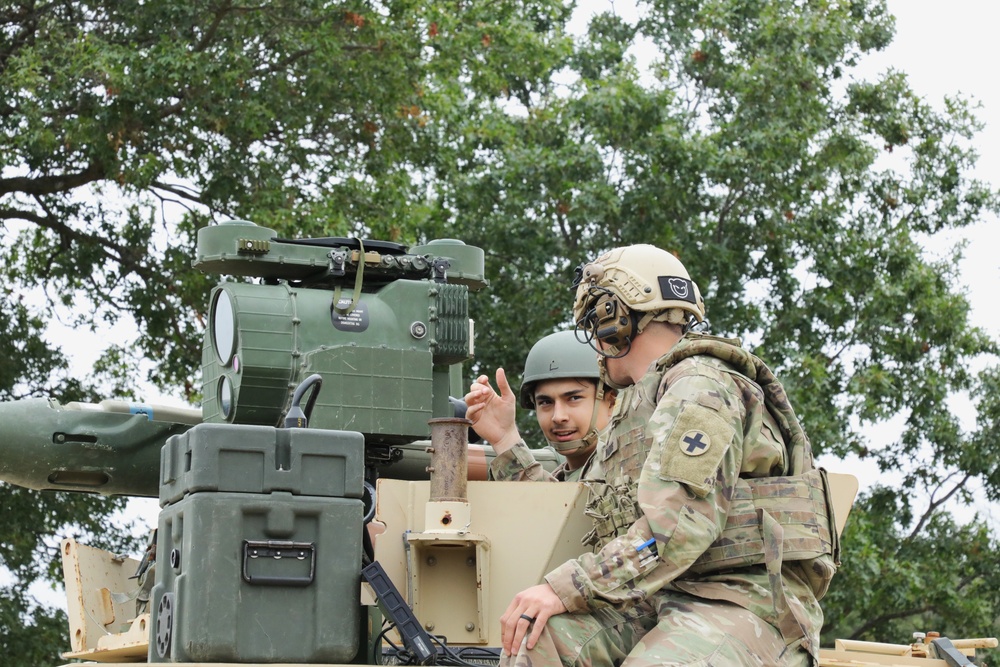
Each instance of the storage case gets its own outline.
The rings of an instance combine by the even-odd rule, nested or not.
[[[364,437],[358,432],[312,429],[279,429],[264,426],[220,424],[201,424],[182,434],[169,438],[161,451],[159,503],[161,508],[190,494],[207,491],[247,493],[270,493],[274,491],[286,491],[295,495],[352,498],[362,498],[364,466]]]
[[[358,651],[360,570],[363,522],[363,438],[358,434],[333,431],[213,425],[201,425],[169,440],[162,450],[161,509],[158,526],[156,577],[150,604],[152,630],[149,651],[150,662],[349,663]]]

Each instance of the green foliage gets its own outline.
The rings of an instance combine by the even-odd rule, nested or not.
[[[14,576],[15,584],[0,589],[0,650],[4,650],[5,664],[38,666],[63,664],[58,653],[69,649],[67,634],[68,622],[63,612],[39,604],[28,591],[31,586],[46,581],[61,581],[61,561],[58,540],[64,538],[86,539],[86,543],[119,553],[136,552],[139,546],[129,530],[109,530],[111,515],[124,506],[124,499],[112,499],[82,494],[39,492],[0,483],[0,496],[4,509],[0,516],[0,565]]]
[[[4,315],[0,322],[0,385],[0,398],[8,400],[20,397],[24,388],[19,385],[25,377],[47,378],[66,368],[65,355],[50,346],[39,333],[45,325],[42,314],[34,311],[23,295],[16,296],[11,288],[1,288],[0,293],[0,310]],[[48,386],[47,390],[56,391],[58,387]]]
[[[554,1],[475,3],[463,10],[406,1],[333,3],[315,0],[244,7],[230,3],[88,2],[33,8],[12,5],[0,11],[6,29],[0,55],[0,220],[23,220],[32,225],[5,229],[4,275],[11,284],[42,285],[61,302],[86,312],[79,325],[97,328],[127,312],[140,330],[138,354],[158,361],[154,382],[197,396],[195,375],[206,278],[186,275],[197,229],[218,219],[245,218],[292,235],[366,235],[413,242],[431,213],[425,198],[438,148],[447,145],[451,116],[477,117],[513,94],[529,99],[542,74],[558,64],[559,27],[569,10]],[[130,358],[120,349],[105,361],[111,379],[129,376],[119,362]]]
[[[845,545],[850,551],[825,602],[828,612],[823,637],[825,646],[839,638],[907,644],[915,630],[933,630],[950,637],[987,637],[996,635],[996,610],[1000,604],[1000,575],[995,566],[1000,546],[988,527],[980,519],[961,526],[945,513],[936,512],[926,517],[919,529],[903,533],[895,513],[905,509],[905,503],[895,491],[879,487],[856,504],[844,536]],[[829,609],[840,611],[835,617]]]
[[[7,664],[28,667],[53,667],[66,663],[59,656],[60,647],[67,648],[66,633],[68,621],[65,613],[60,610],[50,610],[33,605],[21,586],[0,590],[0,649],[5,653]]]
[[[0,272],[11,291],[0,293],[3,397],[85,395],[99,384],[123,395],[133,391],[137,358],[153,360],[153,383],[197,401],[199,347],[210,280],[188,270],[197,229],[220,220],[245,217],[287,236],[355,235],[411,243],[448,236],[485,248],[491,289],[474,297],[478,355],[469,374],[504,366],[515,383],[532,342],[568,324],[572,268],[611,245],[648,241],[678,254],[702,289],[715,333],[742,336],[782,376],[818,452],[872,459],[902,482],[865,500],[848,526],[843,570],[828,601],[829,636],[894,634],[927,622],[960,634],[985,633],[998,612],[991,577],[966,556],[995,551],[995,536],[978,523],[960,527],[944,513],[947,501],[968,500],[967,485],[977,480],[993,500],[1000,496],[997,342],[969,325],[969,303],[955,273],[962,248],[930,251],[942,232],[960,229],[999,209],[995,191],[970,177],[979,122],[967,101],[949,98],[940,109],[923,100],[899,71],[862,81],[850,68],[891,41],[895,25],[883,1],[649,0],[633,24],[608,9],[593,17],[584,35],[565,33],[572,6],[554,0],[281,2],[260,4],[95,1],[0,8]],[[110,347],[91,377],[69,379],[63,354],[40,334],[55,305],[79,312],[77,325],[99,331],[126,315],[136,323],[137,340]],[[950,402],[955,395],[969,398],[980,414],[975,428],[963,425]],[[897,440],[875,442],[872,427],[891,418],[904,425]],[[880,586],[873,568],[884,561],[896,586]],[[13,295],[41,289],[49,301],[35,304]],[[942,577],[917,582],[932,561]],[[912,616],[876,620],[890,606]],[[961,576],[962,601],[947,596]]]

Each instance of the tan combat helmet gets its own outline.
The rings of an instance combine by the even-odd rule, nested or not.
[[[627,352],[631,340],[651,321],[663,321],[681,325],[703,321],[705,317],[704,303],[699,290],[680,261],[668,252],[647,243],[611,249],[577,270],[574,320],[592,343],[597,339],[606,343],[605,356],[620,356]]]

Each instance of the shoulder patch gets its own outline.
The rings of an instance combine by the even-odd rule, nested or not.
[[[680,439],[679,444],[682,452],[690,456],[699,456],[707,452],[711,445],[711,437],[703,431],[697,430],[690,430],[683,434]]]
[[[696,403],[686,403],[675,419],[671,429],[662,443],[659,475],[663,480],[685,483],[698,497],[704,497],[714,488],[718,469],[735,436],[735,430],[720,413]]]

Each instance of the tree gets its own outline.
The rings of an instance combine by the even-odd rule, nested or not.
[[[852,511],[843,539],[845,563],[824,603],[829,618],[823,638],[825,645],[832,645],[836,638],[875,640],[891,638],[893,643],[908,643],[913,632],[932,630],[953,638],[995,636],[998,574],[993,564],[998,548],[996,537],[983,522],[977,520],[961,525],[945,512],[931,512],[920,525],[906,532],[898,519],[898,513],[910,511],[892,490],[878,489],[857,503]]]
[[[11,246],[5,273],[12,283],[46,287],[60,303],[95,302],[81,323],[97,326],[127,311],[139,326],[138,353],[158,359],[157,383],[183,386],[191,399],[196,393],[190,359],[197,358],[199,331],[195,314],[202,310],[208,281],[188,272],[194,232],[214,218],[244,217],[296,235],[365,233],[392,240],[414,235],[426,214],[421,175],[431,148],[448,128],[429,127],[429,107],[455,98],[471,110],[499,94],[499,86],[534,80],[558,55],[558,22],[566,10],[554,2],[504,2],[456,13],[410,1],[363,4],[318,2],[272,3],[251,8],[224,1],[194,8],[184,3],[99,2],[12,6],[5,11],[6,39],[0,58],[5,101],[0,109],[4,141],[1,219],[30,223]],[[190,207],[179,223],[158,221],[156,212],[169,206]],[[527,65],[513,62],[525,54],[533,57]]]
[[[609,246],[644,241],[677,252],[703,290],[714,332],[745,338],[782,376],[818,452],[872,458],[885,470],[901,470],[902,484],[865,498],[845,539],[845,564],[828,603],[828,636],[862,636],[946,617],[959,609],[943,595],[927,597],[928,586],[910,586],[898,609],[917,610],[908,619],[885,619],[887,596],[861,595],[873,559],[951,559],[936,570],[973,577],[976,605],[961,608],[975,619],[948,618],[958,634],[977,632],[997,616],[996,602],[982,592],[986,575],[960,559],[973,548],[995,560],[995,537],[979,525],[957,526],[943,501],[967,500],[962,482],[978,479],[994,499],[999,491],[994,370],[996,341],[968,325],[969,306],[953,270],[961,248],[938,260],[925,251],[927,241],[998,210],[997,193],[968,176],[976,156],[970,145],[979,125],[968,103],[954,98],[939,112],[910,89],[904,74],[891,71],[869,82],[852,74],[853,64],[891,41],[894,23],[881,0],[681,0],[644,2],[634,25],[609,11],[596,13],[583,36],[566,36],[570,6],[546,0],[458,3],[397,1],[332,3],[310,1],[260,5],[99,2],[6,7],[0,55],[0,210],[6,283],[50,294],[47,305],[1,301],[21,342],[18,367],[46,373],[12,374],[18,395],[49,393],[64,358],[39,333],[54,304],[76,307],[81,325],[99,328],[126,314],[137,324],[136,350],[112,346],[88,382],[128,393],[137,355],[156,362],[155,383],[198,400],[196,361],[209,280],[188,270],[196,229],[224,218],[248,218],[288,236],[354,235],[415,243],[448,236],[485,248],[492,288],[472,304],[480,337],[474,371],[506,366],[515,377],[532,342],[568,322],[572,268]],[[957,392],[968,394],[982,415],[976,428],[963,427],[946,400]],[[894,442],[872,442],[871,427],[893,416],[905,424]],[[930,547],[951,530],[964,548],[936,551]],[[878,549],[853,553],[850,540]]]
[[[149,380],[198,401],[197,363],[209,279],[189,271],[196,230],[218,219],[248,218],[288,236],[351,235],[413,241],[429,213],[426,178],[429,158],[454,129],[438,121],[431,109],[462,106],[471,115],[490,112],[507,88],[539,89],[569,46],[559,30],[569,11],[560,2],[532,0],[461,5],[393,0],[386,2],[326,2],[313,0],[242,5],[226,0],[206,3],[89,1],[85,2],[12,2],[0,7],[0,232],[5,292],[0,293],[4,359],[0,364],[0,399],[48,395],[61,400],[134,395],[136,360],[149,357],[156,364]],[[53,556],[39,534],[100,529],[118,503],[31,493],[0,486],[7,520],[2,534],[21,537],[0,559],[19,579],[0,599],[5,660],[40,665],[44,654],[53,662],[63,644],[43,642],[56,624],[50,611],[34,609],[26,588]],[[65,354],[48,343],[43,328],[56,311],[74,313],[74,324],[100,332],[123,316],[136,323],[137,340],[109,346],[90,378],[68,378]],[[38,641],[30,646],[20,621],[37,630]]]

